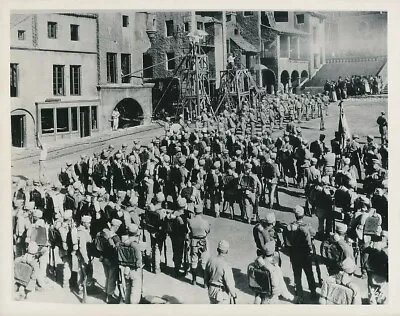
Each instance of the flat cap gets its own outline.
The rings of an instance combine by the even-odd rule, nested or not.
[[[229,248],[229,242],[225,240],[221,240],[218,244],[218,245],[217,249],[222,252],[227,252]]]
[[[81,220],[83,224],[84,223],[90,223],[91,221],[91,216],[86,215],[84,216],[83,216]]]
[[[116,218],[112,219],[111,224],[112,226],[116,226],[117,227],[121,225],[122,223],[122,221],[118,219],[114,219]]]
[[[276,222],[276,220],[275,213],[271,212],[269,213],[267,213],[265,220],[267,224],[272,224]]]
[[[347,231],[347,227],[348,228],[346,224],[340,223],[336,223],[335,226],[335,230],[337,234],[341,235],[345,235]]]
[[[299,217],[305,216],[304,215],[304,208],[298,205],[296,205],[294,209],[294,214]]]
[[[203,211],[203,204],[201,203],[197,204],[196,204],[194,208],[194,210],[195,214],[201,214]]]
[[[180,209],[186,208],[187,204],[186,199],[184,198],[178,198],[177,202],[179,210]]]
[[[132,236],[135,236],[139,234],[139,229],[138,225],[137,225],[133,223],[128,226],[128,234]]]
[[[343,271],[349,274],[353,274],[354,273],[356,269],[356,265],[355,261],[351,258],[347,258],[341,263],[341,267]]]
[[[37,209],[33,210],[32,215],[37,218],[42,218],[43,214],[44,213],[40,210]]]
[[[35,202],[32,201],[30,202],[25,203],[24,209],[25,208],[27,210],[33,210],[35,206]]]
[[[266,256],[271,256],[275,253],[276,245],[275,241],[273,240],[269,240],[271,241],[266,242],[263,247],[264,253],[265,251]]]
[[[72,210],[68,209],[64,211],[64,220],[66,220],[71,219],[73,214]]]

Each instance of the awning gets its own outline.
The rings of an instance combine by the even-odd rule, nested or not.
[[[308,36],[311,34],[291,27],[286,25],[278,25],[277,23],[275,27],[271,27],[264,25],[261,26],[264,27],[268,29],[270,29],[278,33],[279,34],[289,35]]]
[[[258,52],[258,51],[255,46],[254,46],[248,42],[240,35],[235,35],[231,37],[231,40],[235,42],[241,49],[247,52],[257,54]]]

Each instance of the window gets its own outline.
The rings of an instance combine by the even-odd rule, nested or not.
[[[70,25],[71,41],[78,41],[79,39],[79,25],[70,24],[72,25]]]
[[[131,55],[129,54],[121,54],[121,67],[122,83],[130,83],[131,63]]]
[[[304,14],[297,14],[296,17],[297,24],[304,24]]]
[[[10,66],[10,97],[17,97],[18,95],[18,64],[14,63],[11,63]]]
[[[200,30],[204,30],[204,23],[202,22],[197,22],[197,29]]]
[[[184,30],[185,32],[189,32],[189,22],[185,22],[184,25]]]
[[[71,110],[71,130],[73,131],[77,131],[78,129],[78,117],[77,112],[78,114],[77,107],[72,107]]]
[[[97,121],[97,106],[92,106],[91,109],[91,119],[92,129],[96,129],[98,128]]]
[[[69,130],[69,117],[68,108],[57,108],[56,111],[57,120],[56,124],[57,128],[57,133],[66,132],[70,131]]]
[[[171,70],[175,69],[175,54],[174,52],[170,52],[166,54],[167,62],[167,70]]]
[[[153,63],[152,56],[149,54],[143,54],[143,77],[146,78],[152,78],[153,76]]]
[[[70,94],[73,95],[81,95],[81,66],[79,65],[71,65],[70,68]]]
[[[254,12],[252,11],[244,11],[243,14],[245,17],[250,16],[252,16]]]
[[[129,16],[123,15],[122,16],[122,26],[124,27],[128,27],[129,23]]]
[[[239,35],[239,31],[236,27],[234,30],[234,34],[237,35]]]
[[[117,70],[116,66],[117,60],[117,54],[113,53],[107,53],[107,82],[110,83],[116,83],[117,81]]]
[[[18,40],[25,40],[25,30],[18,30]]]
[[[55,22],[48,22],[48,38],[56,39],[57,37],[57,23]]]
[[[174,25],[173,20],[168,20],[164,23],[166,23],[166,36],[173,36],[174,30]]]
[[[274,11],[274,17],[276,22],[288,22],[288,11]]]
[[[227,14],[226,17],[226,22],[230,22],[232,17],[232,15],[231,14]]]
[[[58,96],[60,96],[65,95],[64,84],[64,66],[62,65],[53,65],[53,95]]]
[[[41,109],[41,128],[42,134],[47,134],[54,133],[54,109]]]

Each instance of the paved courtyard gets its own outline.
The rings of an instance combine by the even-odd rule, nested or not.
[[[215,254],[218,241],[222,239],[228,240],[231,246],[227,259],[232,267],[238,293],[237,304],[253,304],[253,294],[247,284],[247,265],[254,260],[256,250],[252,234],[252,226],[239,221],[226,218],[216,218],[206,215],[206,219],[211,223],[211,232],[209,236],[211,253]],[[172,266],[172,249],[169,239],[167,243],[168,253],[168,269],[159,275],[155,275],[145,270],[144,275],[144,295],[152,295],[165,298],[171,303],[189,303],[208,304],[207,292],[203,287],[190,285],[190,276],[178,279],[171,276]],[[377,137],[379,136],[376,120],[382,110],[387,112],[387,98],[379,98],[375,99],[345,100],[344,107],[351,133],[358,133],[361,142],[366,141],[366,135],[371,134]],[[290,187],[280,189],[279,193],[282,206],[281,210],[274,210],[278,221],[288,223],[294,219],[291,209],[297,204],[304,205],[304,197],[301,190]],[[51,281],[52,291],[32,293],[28,300],[38,302],[79,303],[79,298],[74,293],[64,291],[58,283]],[[325,122],[327,141],[333,138],[338,125],[338,116],[339,110],[337,104],[331,103],[328,116]],[[48,161],[48,170],[54,180],[56,175],[67,159],[77,160],[81,152],[74,152],[72,154]],[[301,123],[304,137],[310,141],[317,139],[320,133],[319,128],[319,119]],[[13,163],[12,174],[16,176],[25,176],[30,177],[36,174],[38,166],[31,164],[22,164]],[[290,290],[294,294],[292,270],[287,256],[283,253],[282,260],[283,272]],[[104,276],[102,264],[95,259],[94,264],[94,276],[97,280],[99,290],[104,284]],[[155,130],[139,136],[142,142],[147,142],[163,130]],[[357,277],[356,281],[361,288],[363,298],[367,298],[367,281]],[[94,294],[89,296],[88,303],[104,304],[101,294]],[[117,139],[112,143],[117,147],[126,141],[130,142],[134,139],[130,136]],[[316,216],[305,220],[316,228],[317,224]],[[304,287],[307,301],[308,289],[305,276],[303,276]],[[261,208],[260,213],[261,217],[272,210]],[[326,276],[326,269],[321,265],[323,277]],[[93,150],[99,151],[98,147],[86,152],[90,154]],[[240,216],[238,207],[235,215]],[[317,250],[320,242],[316,242]],[[288,304],[283,300],[281,304]],[[376,143],[380,143],[378,138]]]

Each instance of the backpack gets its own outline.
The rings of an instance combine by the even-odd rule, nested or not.
[[[14,278],[15,282],[25,287],[27,286],[30,281],[33,274],[33,268],[29,263],[25,262],[16,262],[14,266]]]
[[[337,284],[336,282],[332,282],[325,280],[322,284],[321,289],[320,304],[329,305],[349,305],[353,304],[354,298],[354,292],[352,289],[341,284]]]
[[[50,226],[50,227],[48,230],[48,240],[51,247],[53,248],[56,246],[60,246],[61,244],[61,237],[60,233],[54,226]]]
[[[120,245],[116,248],[117,250],[118,263],[120,266],[127,267],[131,267],[136,270],[137,259],[136,255],[135,250],[131,245]]]
[[[36,242],[38,246],[45,246],[48,244],[48,240],[49,241],[47,228],[42,226],[37,226],[39,227],[32,227],[31,236],[31,240]]]
[[[337,242],[327,239],[321,243],[320,250],[321,257],[324,259],[325,263],[331,264],[334,263],[338,264],[343,261],[344,254],[343,251]]]
[[[369,216],[365,219],[363,235],[378,235],[380,226],[381,226],[382,220],[381,215],[375,212],[373,215]]]
[[[155,211],[147,211],[144,213],[143,222],[144,226],[150,233],[154,233],[159,231],[163,224],[163,221],[159,212]]]
[[[95,237],[88,251],[92,257],[100,258],[103,254],[107,247],[108,242],[106,238],[104,236],[103,232],[99,232]]]
[[[248,282],[249,287],[254,291],[260,293],[264,293],[269,296],[272,294],[272,285],[270,271],[268,270],[264,270],[257,267],[256,267],[255,263],[250,263],[248,266],[247,270]]]

